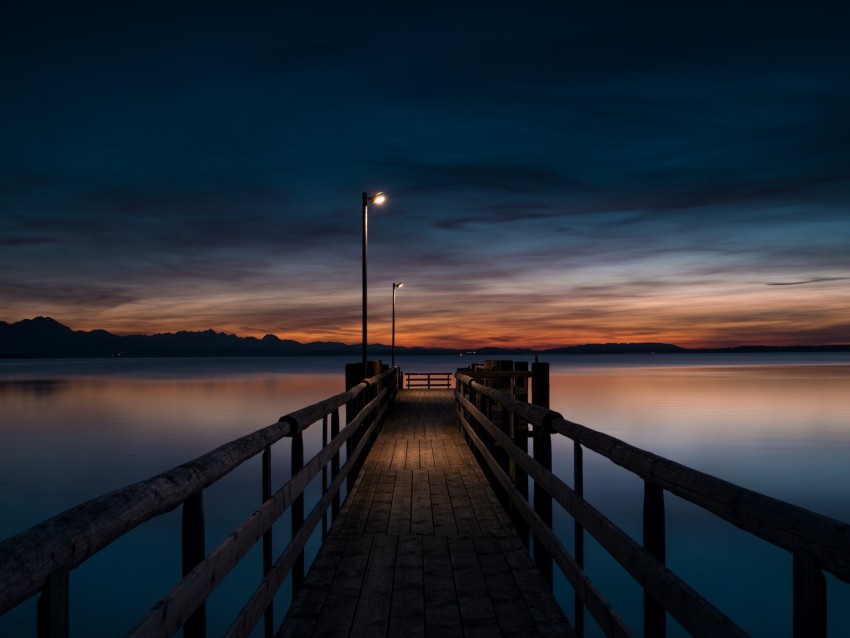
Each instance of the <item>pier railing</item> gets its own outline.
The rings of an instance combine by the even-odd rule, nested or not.
[[[633,633],[584,573],[584,541],[586,532],[644,589],[643,636],[665,637],[667,613],[692,635],[710,638],[747,635],[743,630],[665,565],[666,546],[664,492],[669,492],[792,554],[793,637],[818,638],[826,635],[826,571],[845,582],[850,582],[850,525],[729,483],[630,445],[615,438],[570,421],[546,407],[530,404],[474,378],[474,372],[458,371],[455,392],[457,416],[473,451],[508,509],[520,534],[527,540],[530,531],[535,562],[552,583],[553,563],[559,567],[574,591],[576,616],[572,621],[580,636],[584,630],[584,609],[588,610],[607,636],[629,636]],[[583,453],[584,449],[592,450],[644,480],[642,543],[629,536],[584,499]],[[552,434],[572,439],[574,454],[572,488],[552,472]],[[553,499],[574,521],[574,545],[572,554],[553,531],[552,507]],[[532,390],[532,398],[548,406],[548,380]],[[531,375],[503,372],[502,377],[535,376],[534,364]],[[533,455],[528,454],[528,437],[533,439]],[[533,485],[533,499],[529,499],[529,477]]]
[[[334,518],[339,511],[341,485],[347,480],[349,492],[373,436],[400,385],[399,368],[393,368],[328,399],[281,417],[277,423],[235,440],[172,470],[88,501],[0,543],[0,615],[38,594],[37,616],[38,636],[67,636],[69,632],[69,573],[115,540],[153,518],[182,506],[182,579],[132,628],[131,636],[171,636],[182,627],[185,638],[206,635],[205,600],[252,547],[262,542],[264,571],[257,575],[257,586],[224,636],[247,636],[264,617],[266,637],[274,635],[273,599],[288,574],[292,574],[293,591],[298,589],[304,577],[304,547],[320,524],[324,533],[328,528],[328,511]],[[262,504],[214,550],[206,552],[203,501],[204,490],[250,459],[262,454]],[[291,438],[291,479],[273,493],[271,474],[271,446],[285,437]],[[291,513],[291,539],[279,557],[272,556],[272,526],[288,509]],[[304,463],[302,432],[316,423],[323,423],[323,448],[311,459]],[[323,491],[317,504],[304,516],[304,490],[321,473]],[[341,430],[339,411],[344,405],[353,416]],[[347,446],[344,462],[340,466],[342,445]]]
[[[452,373],[448,372],[410,372],[405,373],[407,389],[450,389],[452,386]]]

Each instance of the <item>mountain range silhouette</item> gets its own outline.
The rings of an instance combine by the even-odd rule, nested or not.
[[[317,342],[303,343],[270,335],[261,338],[245,337],[209,330],[201,331],[119,336],[104,330],[76,331],[49,317],[38,317],[10,323],[0,321],[0,358],[82,358],[105,357],[178,357],[231,356],[360,356],[361,344],[346,344],[338,342]],[[575,345],[543,350],[520,348],[481,347],[474,351],[475,355],[532,354],[660,354],[693,352],[850,351],[850,345],[796,346],[745,346],[729,348],[689,349],[662,343],[610,343]],[[396,346],[396,354],[434,355],[463,354],[468,351],[459,349]],[[375,344],[370,346],[370,356],[390,355],[390,346]]]

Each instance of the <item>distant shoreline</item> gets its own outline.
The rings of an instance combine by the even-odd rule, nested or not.
[[[360,344],[345,344],[337,342],[322,342],[302,343],[269,335],[262,338],[246,337],[212,331],[120,336],[101,330],[75,331],[47,316],[13,323],[0,322],[0,359],[130,358],[245,357],[339,356],[359,358],[362,352]],[[850,352],[850,344],[774,346],[753,345],[713,348],[686,348],[666,343],[596,343],[545,349],[485,347],[474,349],[411,347],[395,346],[396,356],[463,356],[490,357],[513,355],[576,355],[734,353]],[[373,357],[390,357],[391,347],[383,344],[369,345],[369,354]]]

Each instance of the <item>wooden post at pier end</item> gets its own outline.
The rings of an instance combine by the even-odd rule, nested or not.
[[[550,408],[550,391],[549,368],[549,363],[536,361],[531,364],[532,403],[546,408]]]

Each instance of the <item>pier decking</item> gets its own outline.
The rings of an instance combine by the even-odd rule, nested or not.
[[[458,429],[451,390],[400,390],[353,490],[307,576],[278,635],[283,636],[473,636],[513,635],[571,636],[573,631],[517,534]]]

